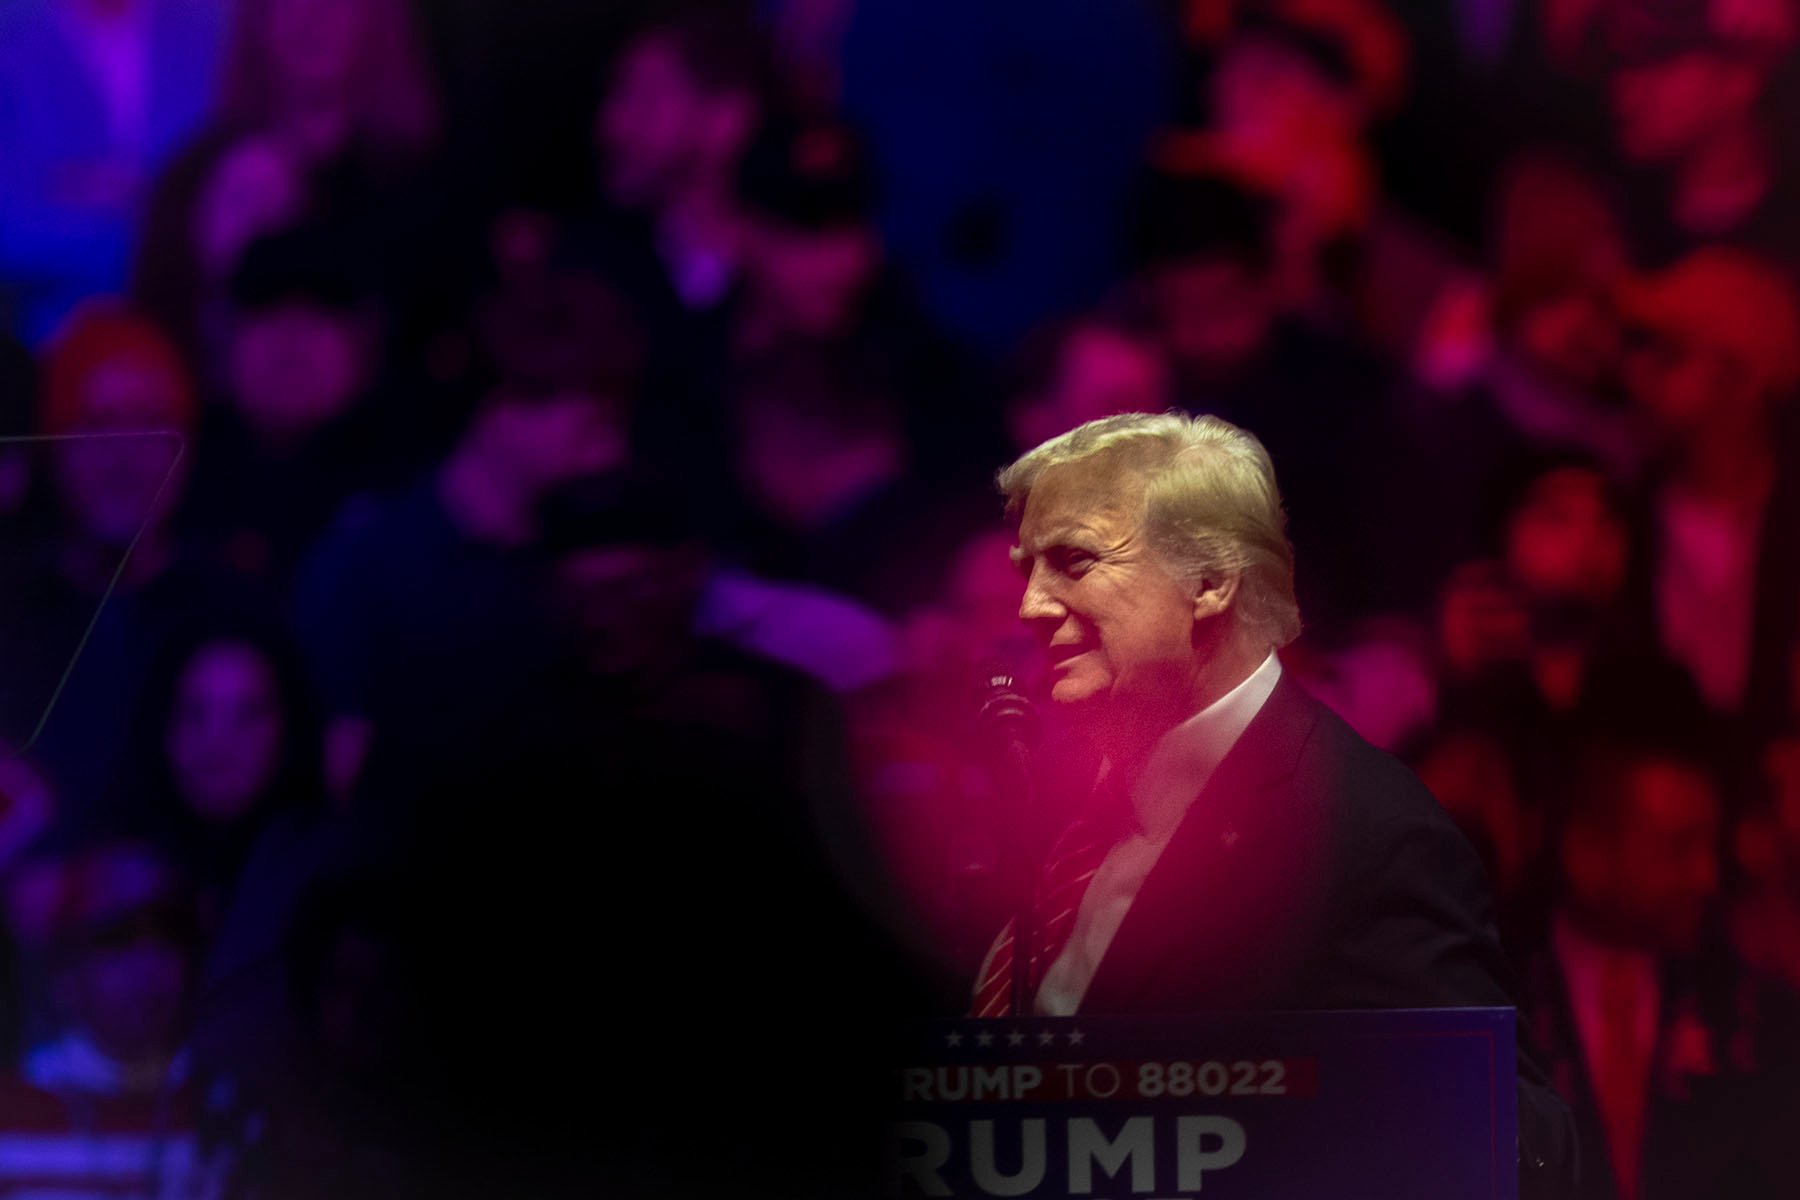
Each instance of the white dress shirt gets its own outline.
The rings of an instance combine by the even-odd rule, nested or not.
[[[1552,946],[1563,975],[1572,1014],[1590,1079],[1598,1079],[1606,1066],[1599,1060],[1605,1026],[1623,1023],[1646,1071],[1654,1051],[1661,1003],[1657,964],[1650,953],[1609,947],[1591,939],[1559,915],[1552,923]],[[1630,999],[1622,1011],[1613,1011],[1603,981],[1609,970],[1622,970],[1630,980]]]
[[[1254,673],[1218,700],[1169,732],[1157,743],[1129,794],[1135,821],[1126,836],[1107,853],[1082,898],[1068,943],[1046,972],[1034,1001],[1039,1015],[1066,1016],[1076,1013],[1101,961],[1131,905],[1181,821],[1213,773],[1272,694],[1282,672],[1277,656],[1272,651]]]

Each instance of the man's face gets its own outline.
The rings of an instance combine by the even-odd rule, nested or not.
[[[642,545],[592,547],[570,553],[557,564],[554,581],[555,601],[589,671],[602,676],[631,675],[675,654],[690,635],[692,610],[703,581],[701,562],[693,551]]]
[[[1668,952],[1692,951],[1698,942],[1708,904],[1717,891],[1719,815],[1716,791],[1703,774],[1678,763],[1646,760],[1630,770],[1625,815],[1620,827],[1611,833],[1603,859],[1585,881],[1575,880],[1583,902],[1609,922],[1617,932],[1642,945]]]
[[[1052,700],[1080,711],[1118,716],[1159,711],[1190,696],[1199,665],[1194,639],[1195,599],[1191,590],[1172,575],[1150,545],[1143,529],[1144,489],[1141,479],[1100,455],[1043,471],[1028,496],[1012,558],[1027,580],[1019,612],[1048,654]]]
[[[171,510],[182,477],[169,478],[178,461],[178,440],[170,435],[145,432],[177,430],[181,425],[178,383],[155,369],[128,361],[98,367],[86,382],[80,424],[70,432],[113,436],[85,437],[54,443],[51,448],[53,470],[60,495],[73,522],[89,537],[116,546],[129,542],[153,515],[160,518]],[[154,501],[168,480],[160,508]]]
[[[880,245],[873,231],[860,223],[813,231],[769,224],[759,227],[751,241],[751,253],[747,265],[761,300],[775,309],[786,329],[811,338],[841,334],[852,324],[879,263]]]
[[[271,784],[279,767],[283,734],[283,717],[279,690],[271,664],[254,648],[243,643],[219,642],[200,649],[181,674],[165,734],[165,747],[179,795],[198,815],[210,821],[228,822],[243,818]]]
[[[117,944],[99,946],[86,951],[75,971],[77,1013],[87,1030],[106,1051],[123,1059],[171,1051],[178,1042],[181,1016],[186,993],[188,961],[184,948],[161,936],[145,934]]]
[[[264,440],[276,445],[293,444],[346,413],[358,399],[366,377],[364,343],[353,316],[298,299],[265,311],[242,314],[237,324],[228,354],[233,400],[247,424]]]
[[[656,207],[689,178],[702,154],[712,109],[717,104],[692,79],[672,42],[653,35],[637,42],[622,55],[596,118],[595,137],[603,156],[604,183],[609,198],[625,208]]]
[[[1628,540],[1623,522],[1614,508],[1604,479],[1587,468],[1573,466],[1551,471],[1533,483],[1510,518],[1507,529],[1507,562],[1514,579],[1534,598],[1579,601],[1600,606],[1613,600],[1624,583]]]
[[[1661,165],[1686,154],[1727,123],[1743,118],[1755,100],[1760,86],[1754,68],[1697,48],[1685,54],[1616,68],[1609,80],[1614,139],[1623,155],[1633,162]]]

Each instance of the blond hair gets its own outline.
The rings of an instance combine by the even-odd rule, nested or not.
[[[1011,516],[1021,512],[1033,486],[1044,470],[1104,455],[1115,460],[1120,470],[1137,475],[1144,482],[1144,527],[1152,546],[1178,580],[1196,586],[1204,579],[1232,578],[1238,580],[1237,619],[1279,648],[1298,637],[1302,625],[1294,590],[1294,555],[1285,533],[1285,517],[1272,463],[1263,445],[1250,433],[1218,417],[1171,412],[1164,414],[1123,414],[1090,421],[1036,447],[997,474]]]

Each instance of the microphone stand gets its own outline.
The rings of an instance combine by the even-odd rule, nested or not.
[[[1012,810],[1019,818],[1002,843],[1007,849],[1008,876],[1013,898],[1014,946],[1011,986],[1011,1012],[1016,1016],[1029,1015],[1034,997],[1032,960],[1036,939],[1038,865],[1034,853],[1035,841],[1026,835],[1028,814],[1034,813],[1033,783],[1029,750],[1020,739],[1009,739],[1004,756],[1006,783],[1011,785]]]
[[[1004,872],[1013,897],[1013,959],[1010,985],[1011,1011],[1016,1017],[1030,1014],[1033,999],[1032,952],[1036,941],[1038,864],[1035,830],[1037,810],[1032,759],[1038,732],[1038,718],[1032,704],[1018,688],[1011,673],[998,668],[989,673],[986,697],[977,715],[977,726],[988,735],[1001,799],[1000,812],[1011,817],[1010,828],[999,829]]]

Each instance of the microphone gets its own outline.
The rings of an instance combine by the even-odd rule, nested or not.
[[[1003,664],[994,663],[984,671],[984,685],[975,719],[976,730],[990,745],[1020,754],[1028,754],[1036,748],[1041,728],[1036,708],[1024,693],[1014,672]]]

